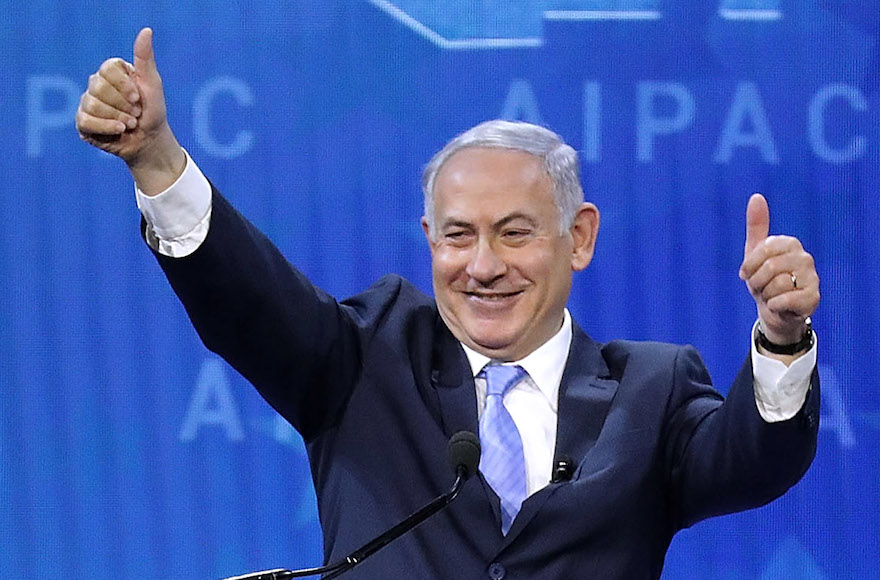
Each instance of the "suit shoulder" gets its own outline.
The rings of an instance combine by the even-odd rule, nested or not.
[[[389,274],[380,278],[366,290],[341,302],[342,306],[362,322],[371,325],[378,324],[382,319],[399,316],[429,315],[433,318],[437,311],[435,301],[405,278],[395,274]]]
[[[384,302],[402,300],[414,306],[434,306],[434,300],[420,290],[408,280],[397,274],[388,274],[381,277],[366,290],[341,302],[354,307],[366,304],[380,304]]]
[[[618,339],[610,341],[602,346],[602,351],[607,361],[623,359],[634,357],[646,357],[661,360],[666,359],[673,360],[680,353],[682,349],[693,349],[693,347],[655,341],[639,341]]]
[[[657,369],[666,368],[671,369],[679,365],[687,374],[708,381],[707,370],[697,350],[693,346],[653,341],[613,340],[603,345],[601,351],[612,375],[620,376],[629,365],[640,367],[650,366]]]

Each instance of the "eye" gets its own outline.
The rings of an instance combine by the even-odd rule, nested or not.
[[[531,231],[527,229],[516,228],[502,231],[502,237],[506,242],[511,243],[516,243],[525,241],[531,235]]]
[[[454,230],[449,230],[443,234],[443,239],[447,242],[454,245],[465,245],[470,239],[472,234],[468,230],[460,229],[456,229]]]

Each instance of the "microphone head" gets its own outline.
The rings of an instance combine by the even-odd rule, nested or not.
[[[481,453],[481,448],[479,439],[473,432],[467,431],[459,431],[452,436],[448,445],[448,455],[450,467],[457,473],[461,467],[462,471],[462,477],[466,480],[477,472]]]

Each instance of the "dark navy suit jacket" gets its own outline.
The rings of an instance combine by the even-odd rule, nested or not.
[[[470,480],[452,506],[354,569],[350,577],[386,579],[557,578],[635,579],[659,577],[668,545],[676,531],[707,517],[753,507],[774,499],[799,480],[815,455],[819,394],[816,372],[804,409],[790,421],[768,424],[761,419],[754,401],[750,364],[745,363],[725,401],[710,385],[710,379],[696,351],[690,347],[621,341],[598,345],[576,326],[559,393],[556,456],[570,456],[577,466],[570,482],[552,483],[526,500],[507,537],[501,535],[498,499],[480,476]],[[458,430],[478,431],[474,382],[463,349],[445,326],[433,300],[399,277],[386,276],[365,292],[339,304],[288,264],[272,243],[244,219],[215,191],[210,230],[205,243],[188,258],[157,257],[207,347],[221,355],[258,388],[267,401],[302,433],[309,453],[328,561],[336,561],[449,488],[453,479],[446,457],[447,441]]]

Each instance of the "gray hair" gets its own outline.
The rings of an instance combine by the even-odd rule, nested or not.
[[[447,160],[461,149],[479,147],[518,150],[534,155],[542,160],[544,168],[554,184],[553,195],[559,218],[560,233],[567,231],[572,225],[578,209],[585,199],[580,182],[577,154],[574,149],[565,143],[560,136],[546,128],[528,123],[499,120],[491,120],[480,124],[455,137],[433,156],[425,168],[422,179],[422,186],[424,197],[424,211],[430,235],[434,237],[435,227],[434,202],[434,188],[437,175]]]

